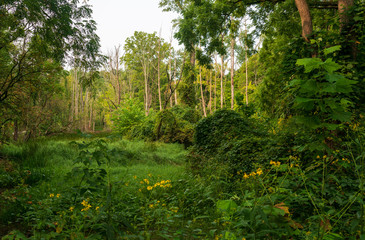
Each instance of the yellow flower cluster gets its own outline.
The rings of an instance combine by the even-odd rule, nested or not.
[[[161,188],[167,188],[172,187],[171,182],[171,180],[163,180],[161,181],[156,183],[152,186],[147,186],[147,190],[151,191],[154,188],[160,187]]]
[[[259,168],[255,171],[257,172],[252,172],[249,174],[244,173],[243,177],[244,179],[248,179],[250,177],[255,177],[257,175],[262,175],[263,173],[262,169],[260,168]]]
[[[350,163],[350,160],[347,158],[342,158],[342,161],[345,162]],[[337,159],[335,160],[330,164],[334,164],[338,163],[339,160]]]
[[[51,198],[53,198],[55,195],[54,193],[52,193],[48,196]],[[57,199],[58,198],[62,195],[59,194],[56,194]]]
[[[160,205],[160,201],[159,200],[154,204],[149,204],[149,208],[154,208]],[[162,204],[162,206],[166,206],[166,204]]]
[[[143,183],[149,184],[149,180],[147,179],[143,179],[143,181],[140,181],[141,184],[145,184]]]
[[[277,161],[277,162],[271,160],[270,163],[270,164],[275,166],[278,167],[281,165],[281,162]]]
[[[72,213],[74,209],[74,208],[72,205],[69,209]]]
[[[83,211],[88,211],[91,207],[91,205],[87,202],[89,201],[83,200],[81,204],[85,207],[84,208],[80,210]]]
[[[178,207],[174,207],[169,210],[172,212],[177,213],[179,208]]]

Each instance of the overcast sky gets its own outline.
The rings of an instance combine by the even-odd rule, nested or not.
[[[97,23],[97,34],[99,35],[101,42],[101,49],[104,54],[106,54],[116,46],[120,44],[123,47],[126,38],[132,36],[135,31],[143,31],[149,33],[157,32],[157,35],[162,28],[161,35],[168,43],[170,40],[170,32],[172,25],[171,21],[177,17],[176,13],[167,12],[163,12],[161,8],[158,7],[159,0],[90,0],[89,2],[93,7],[93,18]],[[176,39],[172,45],[177,46]]]

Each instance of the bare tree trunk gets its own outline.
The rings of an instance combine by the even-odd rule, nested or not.
[[[79,114],[78,109],[79,109],[78,102],[79,97],[78,80],[77,69],[75,68],[74,78],[75,88],[75,96],[74,94],[75,100],[74,98],[75,104],[75,114],[74,114],[76,122],[78,119]]]
[[[85,101],[84,112],[83,116],[84,130],[87,131],[89,130],[87,122],[88,116],[89,100],[89,93],[88,88],[86,88],[85,93]]]
[[[246,87],[245,91],[246,97],[246,105],[248,105],[248,55],[247,57],[248,53],[247,55],[248,48],[247,50],[247,45],[244,47],[246,48],[245,55],[246,75]]]
[[[295,0],[295,3],[299,12],[301,20],[302,28],[302,36],[305,40],[305,41],[309,42],[308,36],[309,37],[312,33],[313,29],[312,24],[312,20],[311,18],[308,4],[306,0]]]
[[[200,87],[201,95],[202,105],[204,117],[207,117],[205,103],[202,84],[201,68],[202,67],[199,67],[199,71]]]
[[[214,75],[215,84],[214,93],[214,111],[218,110],[217,109],[217,70],[216,68],[218,65],[217,59],[215,54],[214,60],[215,59]]]
[[[247,39],[247,32],[248,32],[247,28],[246,19],[244,20],[245,34],[245,39],[244,43],[245,51],[245,74],[246,78],[245,91],[245,95],[246,105],[248,105],[248,52]]]
[[[232,37],[231,42],[231,107],[232,111],[234,107],[234,51],[235,41],[234,37]]]
[[[160,60],[161,56],[160,54],[161,46],[161,33],[160,31],[160,36],[158,42],[158,64],[157,68],[158,76],[158,89],[159,103],[160,111],[162,111],[162,102],[161,97],[160,80],[160,64],[161,58]]]
[[[212,112],[212,70],[210,70],[209,83],[209,109],[211,115]]]
[[[115,47],[115,60],[116,74],[117,90],[117,102],[118,106],[120,105],[121,97],[121,84],[119,80],[119,57],[120,45],[117,47]]]
[[[145,98],[144,96],[145,100],[145,115],[148,116],[149,112],[149,96],[148,91],[149,93],[148,88],[149,90],[148,85],[148,78],[147,73],[146,66],[142,67],[144,68],[144,72],[145,88]]]
[[[80,86],[79,91],[80,91],[79,94],[79,103],[80,107],[79,116],[80,114],[79,121],[79,127],[82,132],[83,128],[83,120],[84,106],[83,91],[82,86]]]
[[[71,106],[69,118],[69,122],[73,122],[74,116],[74,110],[75,112],[74,108],[75,106],[74,102],[75,88],[75,84],[71,76],[70,80],[71,78]]]
[[[224,57],[222,54],[221,59],[221,109],[223,109],[224,95],[223,83],[224,67]]]
[[[90,108],[90,109],[89,124],[88,124],[90,131],[91,129],[93,133],[94,131],[93,127],[92,129],[93,125],[92,127],[93,119],[93,101],[91,101]]]

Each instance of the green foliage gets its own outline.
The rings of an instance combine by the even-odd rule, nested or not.
[[[304,73],[299,75],[299,79],[292,80],[290,84],[293,92],[292,94],[296,96],[294,100],[294,108],[298,110],[296,118],[299,123],[312,130],[317,130],[321,133],[319,142],[313,143],[322,148],[326,147],[320,144],[328,137],[330,131],[339,130],[345,122],[349,122],[352,116],[351,109],[353,106],[351,99],[352,89],[356,81],[350,80],[337,71],[341,69],[341,65],[333,61],[333,59],[328,57],[329,54],[332,54],[340,49],[340,46],[335,46],[324,50],[325,61],[319,58],[306,58],[297,60],[297,66],[304,66]]]
[[[254,164],[260,161],[260,152],[265,144],[264,140],[262,138],[264,134],[258,130],[254,124],[249,119],[245,119],[239,114],[230,110],[218,110],[212,115],[203,119],[197,124],[194,137],[194,147],[191,151],[190,156],[190,163],[192,168],[201,172],[204,172],[204,168],[208,169],[216,164],[220,165],[222,164],[227,166],[229,174],[235,173],[240,170],[247,172],[251,171]]]
[[[120,107],[115,111],[113,113],[113,128],[114,130],[122,135],[126,135],[135,127],[143,123],[143,122],[146,118],[143,108],[143,103],[137,102],[136,100],[132,99],[125,102],[122,107]]]
[[[194,129],[195,123],[199,120],[200,116],[198,112],[190,108],[174,107],[175,108],[165,110],[158,113],[154,129],[155,138],[164,142],[175,143],[173,142],[181,143],[187,146],[191,145],[193,141]]]

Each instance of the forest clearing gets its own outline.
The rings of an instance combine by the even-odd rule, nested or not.
[[[263,1],[239,0],[167,0],[113,1],[108,2],[69,0],[4,0],[0,5],[0,239],[152,239],[273,240],[365,240],[365,2],[361,0],[314,1],[304,0]],[[148,24],[157,21],[152,12],[162,15],[162,11],[175,14],[167,38],[163,38],[162,23],[158,34],[155,27],[146,31]],[[109,37],[98,28],[127,36],[106,53],[101,50]],[[124,22],[117,18],[128,17]]]

